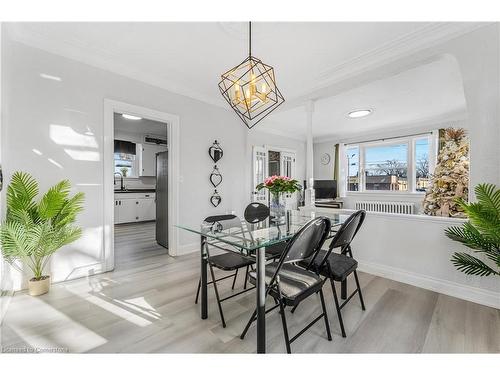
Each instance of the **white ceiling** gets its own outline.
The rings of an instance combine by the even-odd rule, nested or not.
[[[313,121],[313,132],[316,142],[325,137],[332,138],[346,138],[360,134],[372,133],[377,131],[399,127],[409,128],[413,126],[444,121],[463,119],[466,113],[466,105],[461,74],[455,60],[450,56],[444,56],[433,61],[389,77],[371,82],[367,84],[331,97],[317,100],[314,104]],[[301,137],[305,137],[306,112],[304,107],[297,107],[290,110],[276,113],[269,116],[269,127]],[[373,111],[371,115],[361,118],[350,118],[346,115],[351,111],[358,109],[369,109]]]
[[[167,131],[166,124],[161,122],[156,121],[147,119],[136,120],[132,120],[124,118],[121,114],[115,112],[114,117],[114,124],[115,130],[118,130],[130,133],[138,134],[143,135],[153,135],[166,136]]]
[[[241,62],[248,53],[248,32],[246,23],[187,22],[183,23],[12,23],[7,24],[9,34],[15,40],[123,75],[228,109],[217,87],[221,73]],[[367,67],[382,63],[395,56],[407,55],[415,51],[480,26],[470,23],[363,22],[297,23],[284,22],[262,23],[253,23],[253,54],[274,67],[278,85],[287,102],[278,111],[283,112],[302,104],[321,90]],[[380,101],[367,100],[381,84],[374,83],[369,94],[362,91],[354,91],[342,99],[332,98],[332,102],[318,103],[316,113],[320,126],[317,135],[323,134],[327,131],[332,119],[337,119],[344,108],[362,105],[380,105]],[[304,132],[297,127],[304,127],[305,121],[298,124],[296,120],[304,114],[297,109],[262,122],[260,127],[282,129],[289,122],[299,135]],[[379,107],[371,120],[380,119],[382,113],[391,114],[390,121],[400,120],[390,108],[384,110]],[[392,97],[386,92],[383,96],[387,102]],[[406,93],[406,103],[411,102],[410,93]],[[336,126],[342,125],[336,120]]]

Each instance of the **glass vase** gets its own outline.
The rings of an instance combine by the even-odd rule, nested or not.
[[[282,224],[285,222],[285,218],[286,212],[284,198],[282,193],[271,193],[270,212],[270,216],[271,222],[278,224]]]

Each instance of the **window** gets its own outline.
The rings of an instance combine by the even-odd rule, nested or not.
[[[351,146],[347,148],[347,159],[348,191],[359,191],[359,184],[360,180],[359,171],[359,146]]]
[[[414,140],[415,159],[415,182],[416,180],[415,189],[418,192],[425,192],[429,184],[430,178],[429,165],[430,167],[429,154],[429,149],[430,145],[429,138],[427,137]]]
[[[114,153],[114,172],[119,173],[124,177],[138,177],[136,165],[135,155],[128,154],[122,153]]]
[[[433,135],[395,138],[390,140],[383,140],[350,145],[346,146],[347,178],[347,191],[362,192],[386,191],[395,192],[424,192],[429,183],[431,162],[436,159],[430,156],[435,152],[432,141]]]
[[[404,143],[397,143],[392,145],[372,146],[365,147],[365,159],[364,163],[365,179],[365,190],[380,190],[403,191],[408,191],[408,185],[407,173],[408,165],[408,144]]]

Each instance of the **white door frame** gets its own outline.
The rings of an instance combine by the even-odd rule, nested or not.
[[[103,170],[104,208],[104,242],[103,246],[104,250],[105,270],[109,271],[114,269],[114,175],[114,112],[126,113],[157,121],[167,123],[167,140],[169,156],[168,161],[169,174],[168,179],[168,215],[169,227],[168,231],[169,241],[168,255],[177,256],[179,248],[179,239],[177,225],[179,221],[179,157],[180,153],[179,146],[179,131],[180,121],[178,116],[148,108],[104,98],[104,129],[103,160],[104,166]]]

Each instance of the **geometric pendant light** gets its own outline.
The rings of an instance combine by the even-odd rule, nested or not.
[[[263,119],[285,101],[284,98],[276,85],[276,80],[273,67],[263,63],[262,61],[251,54],[251,22],[249,22],[249,55],[243,62],[221,75],[221,80],[218,86],[224,98],[245,124],[250,129]]]

